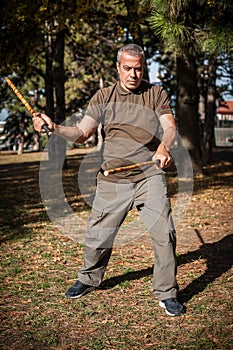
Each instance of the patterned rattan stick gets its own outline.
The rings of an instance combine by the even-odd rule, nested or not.
[[[26,100],[22,94],[19,91],[13,83],[7,76],[5,79],[8,84],[26,108],[33,117],[36,117],[36,113]],[[52,135],[51,134],[51,131],[46,124],[44,125],[43,126],[44,131],[45,130],[48,136]]]
[[[160,164],[160,160],[157,160],[153,161],[147,161],[139,163],[136,163],[131,165],[115,168],[114,168],[104,171],[104,176],[109,176],[107,175],[112,174],[118,172],[125,171],[133,169],[146,165],[151,165],[153,164],[158,166],[159,168]]]

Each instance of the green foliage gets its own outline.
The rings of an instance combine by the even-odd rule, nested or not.
[[[175,0],[171,1],[155,0],[151,0],[151,6],[152,10],[151,15],[150,22],[155,34],[159,36],[166,44],[168,48],[174,49],[178,55],[183,54],[199,54],[207,51],[211,54],[219,54],[227,52],[233,48],[232,36],[233,38],[232,21],[233,5],[231,1],[209,1],[205,2],[201,1],[183,1]]]
[[[165,1],[161,0],[143,1],[115,0],[111,2],[92,0],[84,1],[68,0],[56,1],[41,0],[29,1],[3,0],[0,21],[1,28],[0,37],[1,46],[0,57],[0,69],[2,77],[14,74],[15,85],[27,96],[28,92],[40,89],[46,89],[47,100],[43,99],[36,103],[30,98],[34,107],[44,112],[51,104],[53,108],[49,109],[52,115],[56,106],[55,85],[60,77],[54,79],[56,48],[57,37],[62,30],[65,34],[65,56],[64,61],[66,114],[71,115],[79,108],[85,108],[90,98],[100,86],[102,82],[106,86],[110,85],[117,78],[115,66],[115,61],[117,49],[126,42],[133,41],[144,45],[147,57],[152,57],[155,51],[159,51],[162,57],[167,55],[171,61],[172,73],[168,68],[168,73],[164,73],[166,80],[166,88],[174,77],[174,59],[176,54],[194,55],[197,61],[210,54],[218,54],[232,50],[232,1],[189,1],[174,0]],[[9,90],[2,84],[0,91],[0,102],[15,113],[23,113],[23,108]]]
[[[103,79],[105,86],[111,84],[116,77],[115,68],[115,55],[118,43],[113,40],[117,36],[118,28],[118,22],[113,22],[113,7],[105,5],[101,9],[98,5],[96,8],[89,8],[86,14],[81,17],[78,21],[70,24],[68,28],[66,39],[66,55],[65,59],[67,80],[66,83],[66,90],[67,110],[71,111],[78,107],[85,107],[89,99],[100,86],[100,80]]]
[[[156,35],[161,38],[164,43],[165,43],[168,50],[174,50],[178,51],[178,50],[182,51],[184,45],[188,45],[191,44],[190,37],[190,29],[186,27],[183,21],[178,22],[167,16],[166,5],[165,1],[156,1],[155,7],[152,11],[150,21],[151,27]],[[156,9],[159,8],[159,11]]]
[[[92,95],[99,87],[102,79],[105,87],[109,85],[116,79],[115,59],[117,50],[125,41],[138,40],[138,33],[144,36],[147,47],[152,47],[152,37],[147,18],[149,14],[145,5],[139,2],[121,1],[115,1],[111,2],[90,0],[86,1],[67,0],[50,2],[45,0],[37,0],[32,3],[28,0],[22,0],[19,4],[16,0],[5,1],[3,3],[3,10],[0,15],[0,23],[2,30],[0,34],[0,40],[4,44],[0,53],[0,69],[2,76],[15,73],[18,79],[17,86],[27,86],[26,81],[38,80],[39,88],[44,88],[46,79],[51,81],[53,87],[53,79],[55,47],[56,37],[60,30],[65,30],[65,73],[66,109],[69,114],[79,107],[84,107]],[[46,67],[48,58],[51,64],[51,77],[49,77]],[[136,17],[137,17],[133,27],[131,23]],[[128,16],[133,13],[134,17]]]
[[[169,0],[167,1],[157,0],[150,1],[151,11],[150,23],[154,32],[159,38],[165,49],[173,52],[172,58],[176,64],[176,74],[177,78],[176,95],[176,109],[178,121],[182,135],[188,140],[187,145],[194,145],[189,149],[194,164],[198,164],[198,172],[201,171],[201,164],[207,161],[200,158],[200,153],[204,157],[205,152],[211,152],[214,142],[214,120],[216,112],[216,100],[217,96],[216,87],[216,70],[219,57],[224,54],[228,54],[232,53],[232,40],[233,36],[232,21],[233,5],[232,1],[219,1],[211,0],[207,1],[195,0],[188,0],[184,1],[178,0]],[[201,95],[205,105],[201,118],[205,121],[203,136],[198,129],[200,124],[198,112],[199,104],[199,95]],[[185,103],[190,96],[195,103]],[[189,127],[185,127],[188,117],[190,117],[190,123]],[[202,139],[197,139],[200,133]],[[191,149],[196,150],[192,155]],[[202,145],[202,152],[198,147]],[[189,111],[187,111],[187,105],[189,105]]]

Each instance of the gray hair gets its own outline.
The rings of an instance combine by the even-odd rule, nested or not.
[[[134,56],[141,56],[143,59],[143,63],[145,60],[145,54],[142,48],[139,46],[135,44],[131,43],[124,46],[119,49],[117,55],[117,62],[120,63],[121,61],[121,57],[123,52],[127,52],[129,55]]]

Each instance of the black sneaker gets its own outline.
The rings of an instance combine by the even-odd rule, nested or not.
[[[184,311],[184,306],[178,302],[179,301],[175,298],[171,298],[161,301],[159,301],[159,305],[164,308],[166,313],[171,316],[178,316],[184,314],[185,310]]]
[[[95,289],[95,287],[88,285],[81,283],[83,282],[77,281],[73,286],[69,288],[65,295],[68,298],[77,298],[81,297]]]

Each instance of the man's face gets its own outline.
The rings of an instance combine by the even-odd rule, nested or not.
[[[143,73],[143,58],[140,56],[132,56],[127,53],[128,52],[123,52],[121,56],[121,61],[119,64],[117,61],[117,69],[119,76],[121,86],[125,89],[129,91],[135,90],[140,84],[142,79]]]

